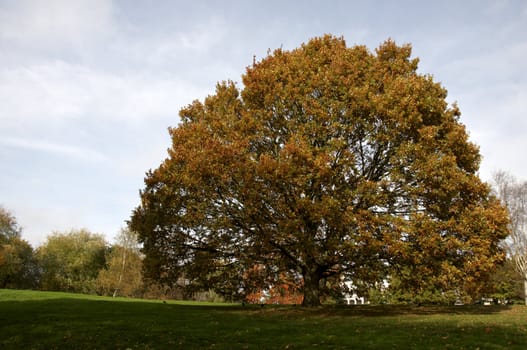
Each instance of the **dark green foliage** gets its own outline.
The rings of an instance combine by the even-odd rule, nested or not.
[[[38,264],[34,255],[33,249],[28,242],[17,237],[9,239],[6,243],[0,245],[0,288],[29,289],[37,288],[39,283],[40,271]]]
[[[17,222],[15,217],[6,209],[0,205],[0,245],[14,238],[19,238],[20,236],[21,230]]]
[[[29,243],[21,238],[21,230],[15,217],[7,210],[0,206],[0,288],[11,288],[24,289],[37,288],[39,281],[39,269],[33,253],[33,249]]]
[[[522,275],[517,271],[514,260],[509,259],[492,274],[487,295],[486,296],[498,301],[503,302],[520,303],[525,300]]]
[[[45,290],[64,291],[86,293],[95,293],[96,289],[96,279],[100,270],[105,266],[105,253],[107,249],[106,243],[102,235],[93,234],[85,230],[74,230],[67,233],[56,233],[48,237],[47,242],[37,250],[37,256],[42,271],[41,289]]]

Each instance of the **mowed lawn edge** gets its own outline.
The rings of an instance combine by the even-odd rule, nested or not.
[[[326,306],[318,308],[306,308],[291,306],[244,306],[237,304],[224,304],[115,298],[53,292],[0,290],[0,349],[312,349],[525,349],[527,345],[527,306],[466,306],[444,307],[381,306]]]

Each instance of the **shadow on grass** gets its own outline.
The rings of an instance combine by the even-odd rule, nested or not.
[[[292,317],[310,316],[369,317],[401,316],[410,315],[422,316],[439,315],[490,315],[504,312],[511,310],[512,306],[506,305],[493,305],[489,306],[477,305],[449,306],[426,306],[404,305],[329,305],[318,307],[287,306],[267,305],[263,307],[250,305],[246,310],[270,315],[274,313]],[[238,310],[245,310],[241,307],[237,307]]]
[[[135,309],[141,312],[149,312],[154,310],[158,312],[177,311],[202,313],[213,312],[258,314],[270,316],[274,314],[296,316],[329,316],[372,317],[418,315],[490,315],[505,312],[512,309],[512,305],[464,305],[460,306],[430,305],[421,306],[413,305],[326,305],[318,307],[306,307],[294,305],[275,305],[233,304],[207,303],[116,298],[102,298],[78,295],[73,297],[57,298],[49,298],[38,300],[18,300],[0,301],[0,310],[15,308],[37,310],[42,309],[50,312],[68,309],[86,315],[94,313],[116,312]]]
[[[347,306],[334,306],[332,312],[347,312],[364,316],[387,316],[410,315],[425,315],[442,314],[465,315],[483,315],[499,313],[511,309],[511,306],[507,305],[492,305],[488,306],[478,305],[469,305],[449,306],[443,305],[437,306],[427,305],[423,306],[411,305],[351,305]]]

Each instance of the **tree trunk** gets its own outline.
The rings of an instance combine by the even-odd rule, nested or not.
[[[304,294],[303,299],[302,306],[312,307],[321,305],[320,300],[320,285],[321,275],[317,268],[310,271],[304,271],[303,274],[304,285],[303,292]]]
[[[527,280],[527,276],[525,276],[526,278],[524,278],[524,295],[525,305],[527,305]]]
[[[126,262],[126,249],[123,245],[123,253],[121,269],[120,273],[118,277],[117,288],[115,288],[113,295],[114,299],[117,295],[117,294],[121,287],[122,280],[124,273]]]

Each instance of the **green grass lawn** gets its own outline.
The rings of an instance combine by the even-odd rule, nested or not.
[[[370,306],[308,308],[294,307],[267,307],[214,304],[152,301],[99,297],[61,293],[0,290],[0,349],[481,349],[527,349],[527,306],[504,307],[486,306],[426,307]]]

